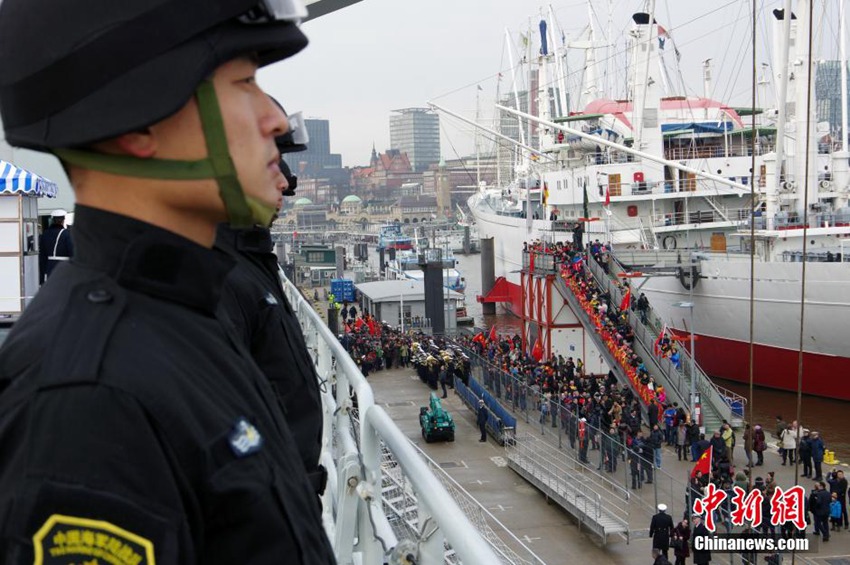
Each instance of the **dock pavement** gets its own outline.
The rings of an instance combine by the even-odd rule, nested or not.
[[[422,438],[419,425],[419,407],[427,405],[431,390],[419,380],[413,369],[394,368],[369,374],[368,380],[374,391],[376,403],[382,406],[407,437],[437,463],[444,471],[508,529],[531,552],[548,565],[580,563],[652,564],[651,543],[646,535],[656,500],[669,505],[675,522],[681,518],[684,505],[681,487],[693,464],[678,461],[674,449],[664,445],[661,470],[653,485],[644,485],[640,491],[635,491],[629,521],[633,534],[629,542],[612,535],[604,547],[597,538],[579,531],[576,521],[508,467],[504,448],[491,439],[484,443],[480,442],[474,414],[451,389],[443,404],[453,417],[456,424],[456,441],[427,444]],[[832,534],[829,544],[819,544],[818,553],[797,554],[794,562],[804,565],[850,565],[850,531],[843,530]],[[523,413],[517,413],[517,435],[531,434],[548,443],[553,450],[570,448],[565,438],[559,437],[557,428],[541,427],[532,413],[527,424]],[[782,466],[777,450],[772,446],[765,454],[765,466],[755,468],[755,474],[764,476],[774,470],[779,486],[794,485],[794,467]],[[734,462],[739,465],[746,462],[741,439],[735,449]],[[712,563],[741,563],[740,557],[730,561],[730,556],[714,554]],[[801,476],[799,483],[809,492],[814,482]],[[850,468],[842,463],[835,466],[850,474]],[[590,452],[589,457],[595,469],[596,452]],[[824,466],[824,474],[833,466]],[[791,563],[790,555],[782,563]],[[770,423],[762,423],[767,431]]]

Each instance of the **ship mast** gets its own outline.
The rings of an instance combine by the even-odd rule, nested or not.
[[[557,37],[562,37],[563,32],[557,24],[551,4],[550,3],[548,11],[550,26],[550,46],[553,52],[558,88],[558,103],[557,112],[559,116],[566,116],[568,113],[566,83],[566,74],[562,64],[562,57],[566,57],[563,42],[557,43],[555,36],[557,31]]]
[[[775,20],[782,22],[782,33],[774,33],[775,42],[774,53],[780,54],[780,65],[774,65],[774,82],[778,87],[776,141],[775,156],[775,170],[773,187],[768,187],[765,202],[766,207],[765,212],[768,223],[766,227],[771,230],[773,221],[779,209],[779,191],[785,179],[784,171],[785,137],[787,114],[787,96],[789,65],[789,57],[792,21],[791,0],[785,0],[784,7],[780,15],[779,9],[774,11]]]
[[[516,77],[516,68],[514,62],[511,36],[509,30],[505,27],[505,31],[507,43],[507,50],[511,72],[513,87],[513,95],[516,109],[521,110]],[[520,143],[526,146],[526,140],[521,119],[517,117],[517,122],[519,131]]]
[[[809,99],[814,96],[813,89],[814,81],[809,81],[809,75],[815,70],[810,66],[809,39],[809,21],[810,15],[809,4],[810,0],[798,0],[798,7],[795,45],[796,49],[794,81],[796,82],[795,93],[795,179],[797,184],[796,193],[796,209],[799,223],[807,224],[808,211],[805,206],[804,189],[808,194],[808,203],[818,203],[818,185],[816,181],[816,167],[814,161],[817,150],[817,143],[809,143],[808,139],[815,139],[815,128],[816,118],[807,113]],[[808,178],[804,177],[808,170]]]
[[[848,144],[848,117],[847,106],[848,102],[847,85],[847,72],[846,41],[845,2],[842,0],[839,4],[840,34],[840,51],[841,91],[842,141],[842,151],[849,151]]]

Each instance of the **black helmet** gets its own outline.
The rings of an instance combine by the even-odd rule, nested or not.
[[[232,226],[268,225],[276,209],[246,196],[231,159],[217,97],[209,77],[218,66],[240,55],[254,54],[262,66],[285,58],[301,50],[308,41],[296,25],[307,13],[300,0],[135,0],[131,2],[108,0],[3,0],[0,8],[0,111],[9,143],[24,147],[53,150],[62,160],[91,169],[127,176],[183,180],[215,178]],[[209,156],[195,161],[148,159],[99,153],[78,147],[149,126],[177,112],[195,94]]]
[[[0,110],[7,140],[13,145],[38,149],[75,147],[126,133],[163,120],[184,106],[199,85],[216,67],[241,54],[256,53],[261,66],[289,57],[304,48],[308,41],[296,24],[307,15],[300,0],[136,0],[132,1],[98,0],[3,0],[0,4]]]

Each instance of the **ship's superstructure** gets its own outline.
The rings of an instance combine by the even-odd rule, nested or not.
[[[808,0],[799,1],[792,20],[779,11],[772,13],[774,45],[774,79],[780,99],[770,111],[735,108],[706,96],[662,96],[665,77],[660,51],[667,33],[649,13],[637,13],[632,17],[629,96],[626,100],[599,98],[587,102],[579,113],[547,119],[542,114],[531,119],[541,133],[539,155],[511,185],[480,190],[468,200],[482,238],[494,237],[496,275],[519,285],[523,240],[572,241],[577,237],[611,243],[617,254],[649,249],[671,252],[664,258],[686,264],[695,259],[700,277],[693,283],[680,277],[649,277],[633,281],[672,328],[689,331],[686,314],[674,304],[692,300],[695,332],[700,335],[699,362],[712,375],[744,380],[748,375],[750,248],[754,245],[756,381],[767,386],[796,389],[804,234],[807,264],[803,348],[806,392],[836,396],[831,377],[850,368],[850,360],[840,337],[850,312],[850,262],[846,262],[845,243],[850,235],[850,155],[814,117],[814,103],[810,103],[813,63],[808,50]],[[536,61],[538,77],[546,77],[559,58],[541,51]],[[702,71],[709,92],[711,68],[707,60]],[[551,108],[549,99],[538,100],[538,108]],[[839,394],[850,400],[850,385]],[[754,221],[755,238],[750,237],[750,221]],[[549,89],[537,89],[545,97]]]

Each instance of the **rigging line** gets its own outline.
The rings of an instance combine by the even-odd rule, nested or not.
[[[753,392],[754,372],[754,333],[755,307],[755,223],[756,211],[754,205],[756,201],[755,185],[756,177],[756,122],[757,88],[756,90],[758,68],[757,63],[757,0],[752,0],[752,106],[751,123],[752,133],[750,142],[751,150],[750,193],[751,197],[750,212],[750,269],[749,324],[749,349],[748,370],[749,374],[748,411],[744,410],[744,414],[749,416],[749,422],[745,421],[745,431],[748,424],[751,429],[745,443],[745,449],[749,451],[748,462],[748,489],[752,490],[753,478],[753,464],[752,457],[755,429],[754,396]]]
[[[459,92],[468,88],[479,85],[482,82],[497,78],[499,73],[506,72],[510,72],[511,68],[501,70],[494,74],[490,74],[480,79],[433,97],[431,99],[435,101]],[[671,27],[667,28],[668,32],[680,29],[690,24],[695,23],[704,18],[729,6],[738,2],[740,0],[730,0],[730,1],[716,8],[698,16],[675,27]],[[628,53],[629,49],[627,47],[614,53],[609,57],[604,57],[597,60],[597,65]],[[522,62],[515,64],[513,69],[516,70],[522,67]],[[573,75],[580,71],[574,71],[566,74],[569,78],[573,78]],[[552,86],[555,82],[549,81],[543,86]],[[694,40],[682,44],[687,45],[694,41]],[[721,27],[709,32],[709,34],[714,32]],[[530,35],[528,40],[531,41]]]
[[[444,132],[446,140],[448,141],[455,155],[460,162],[463,169],[469,177],[471,182],[475,183],[476,177],[466,166],[465,160],[460,156],[455,147],[450,136],[449,137],[448,132],[444,127]]]
[[[806,131],[805,156],[805,182],[799,185],[804,187],[803,206],[803,211],[806,216],[803,219],[803,233],[801,278],[800,323],[798,361],[798,376],[796,406],[797,433],[796,444],[796,454],[799,454],[799,448],[801,437],[802,390],[803,376],[803,343],[804,337],[807,249],[808,216],[809,204],[809,175],[810,163],[811,127],[809,126]],[[811,115],[812,106],[813,58],[813,30],[814,2],[810,0],[809,4],[808,55],[807,63],[808,67],[806,116],[808,120]],[[795,485],[799,485],[799,471],[800,459],[796,456],[795,473]],[[792,565],[795,565],[796,551],[792,551]]]
[[[719,67],[720,69],[725,68],[727,59],[733,42],[731,41],[726,42],[726,43],[722,58]],[[741,17],[741,11],[743,4],[739,4],[739,11],[732,21],[732,33],[734,34],[738,23]],[[710,98],[714,98],[717,91],[719,81],[716,80],[709,95]]]

